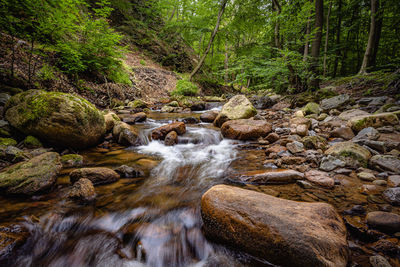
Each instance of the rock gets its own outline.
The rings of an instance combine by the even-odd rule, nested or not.
[[[308,135],[308,130],[307,125],[303,124],[299,125],[298,125],[295,130],[296,131],[294,132],[300,136],[304,136]]]
[[[12,146],[0,146],[0,159],[6,161],[12,162],[13,163],[17,163],[21,161],[27,160],[31,158],[31,155],[16,147]]]
[[[111,183],[116,181],[120,179],[120,175],[111,169],[103,167],[94,167],[92,168],[84,168],[78,169],[73,171],[69,174],[71,183],[75,183],[77,181],[82,178],[86,178],[90,180],[94,185]]]
[[[299,153],[304,151],[304,146],[301,142],[295,141],[294,142],[288,143],[286,146],[286,147],[290,152],[294,154]]]
[[[92,202],[96,197],[96,193],[94,187],[92,183],[89,179],[84,178],[80,178],[77,182],[76,181],[69,192],[68,196],[69,198],[79,202],[84,203]]]
[[[206,102],[202,101],[202,100],[195,97],[183,97],[179,99],[180,105],[181,106],[184,108],[189,108],[189,111],[199,111],[204,110],[206,106]]]
[[[175,107],[179,107],[179,105],[178,101],[171,101],[170,103],[166,104],[166,106]]]
[[[126,146],[135,146],[140,145],[140,140],[139,135],[136,131],[136,130],[126,123],[122,122],[119,122],[115,124],[115,125],[112,132],[114,139],[120,144]]]
[[[353,140],[375,140],[379,139],[380,135],[380,134],[375,128],[371,127],[369,127],[362,129],[354,138]]]
[[[400,215],[388,212],[378,211],[373,211],[375,212],[370,212],[368,213],[366,218],[368,225],[384,232],[394,233],[395,232],[400,232]]]
[[[351,109],[353,110],[349,110],[342,112],[343,113],[339,114],[339,118],[342,120],[347,121],[355,117],[364,116],[366,116],[371,115],[371,114],[365,111],[357,109]]]
[[[337,143],[333,145],[327,150],[325,152],[326,155],[330,155],[339,157],[341,160],[345,161],[347,165],[354,165],[352,166],[360,165],[366,167],[369,159],[371,158],[371,154],[370,151],[354,143],[347,141],[348,142],[343,142]]]
[[[133,178],[142,177],[144,176],[144,172],[142,170],[129,166],[125,165],[121,165],[121,166],[115,169],[114,171],[118,173],[121,177],[122,178]]]
[[[43,147],[42,143],[36,138],[32,136],[28,136],[24,139],[23,143],[24,141],[24,146],[31,149]]]
[[[357,174],[357,177],[360,179],[364,181],[368,181],[372,182],[372,181],[376,180],[376,178],[372,173],[368,172],[361,172]]]
[[[153,140],[164,140],[166,136],[169,132],[174,131],[179,135],[181,135],[185,133],[186,131],[186,127],[184,123],[182,122],[173,122],[175,123],[168,124],[155,129],[152,131],[152,135],[151,136]]]
[[[240,180],[246,183],[261,184],[284,184],[297,182],[295,181],[298,180],[305,178],[303,174],[297,171],[291,170],[285,170],[283,171],[267,171],[255,174],[256,175],[244,175],[240,177]]]
[[[325,111],[329,111],[333,109],[343,109],[350,101],[350,96],[345,94],[343,94],[330,98],[321,100],[320,107],[325,113]]]
[[[383,180],[381,180],[377,179],[377,180],[372,181],[373,184],[379,186],[387,186],[387,181]]]
[[[280,145],[276,144],[278,145],[274,145],[268,148],[265,152],[265,153],[267,156],[273,153],[273,154],[277,154],[283,151],[286,151],[287,150],[286,147],[284,147]]]
[[[375,155],[370,159],[369,164],[372,168],[383,171],[389,171],[398,174],[400,174],[400,159],[394,156],[388,155]]]
[[[128,107],[135,109],[138,108],[147,108],[148,106],[143,100],[137,99],[128,103]]]
[[[80,149],[95,145],[100,142],[106,131],[106,127],[103,114],[97,108],[86,100],[80,97],[68,94],[57,92],[47,92],[39,90],[28,90],[28,91],[15,95],[8,101],[5,110],[5,117],[13,127],[27,135],[32,135],[40,139],[59,147],[68,147]]]
[[[396,187],[394,188],[389,188],[384,191],[383,194],[384,199],[393,205],[398,206],[400,206],[400,187]]]
[[[366,185],[362,185],[359,189],[359,191],[361,194],[368,195],[375,195],[380,193],[380,189],[379,191],[376,185],[364,184]]]
[[[165,138],[164,143],[167,146],[172,146],[178,143],[178,136],[176,132],[174,131],[172,131],[168,133]]]
[[[297,128],[298,125],[305,125],[308,130],[311,126],[311,120],[307,118],[295,117],[290,119],[289,124],[292,128]]]
[[[64,168],[77,167],[82,166],[83,164],[83,156],[82,156],[78,154],[66,154],[62,156],[61,157],[61,162]]]
[[[305,114],[305,115],[314,114],[319,115],[320,111],[320,108],[318,104],[313,102],[308,103],[305,107],[302,108],[302,109]]]
[[[353,138],[355,136],[351,128],[349,127],[341,127],[334,129],[330,134],[331,137],[334,137],[341,138],[345,140],[349,140]]]
[[[123,122],[130,124],[135,124],[137,122],[141,122],[146,121],[147,117],[146,113],[142,112],[138,112],[140,113],[136,113],[128,117],[123,118]]]
[[[304,117],[304,112],[301,110],[299,110],[294,113],[294,117],[299,117],[300,118]]]
[[[221,127],[223,123],[229,120],[247,119],[257,114],[256,110],[249,100],[243,95],[236,95],[227,102],[223,107],[221,111],[215,120],[214,125],[218,127]]]
[[[311,182],[319,185],[325,187],[329,188],[333,188],[335,183],[334,180],[335,179],[330,178],[328,173],[320,171],[314,170],[312,170],[305,173],[305,178]]]
[[[251,140],[266,136],[270,133],[272,129],[271,124],[265,121],[259,120],[241,119],[236,120],[231,120],[224,123],[221,128],[221,133],[225,138],[243,140]]]
[[[317,136],[307,136],[302,138],[302,142],[307,149],[320,149],[325,150],[328,143],[326,139],[321,136],[315,135]]]
[[[196,124],[200,122],[200,120],[198,118],[194,117],[187,117],[183,119],[182,118],[182,122],[184,122],[186,124]]]
[[[378,255],[374,256],[371,256],[369,259],[370,263],[372,267],[392,267],[388,261],[382,256]]]
[[[387,185],[390,187],[399,187],[400,185],[400,175],[392,175],[388,177]]]
[[[166,105],[162,107],[161,110],[162,113],[174,113],[176,110],[176,108]]]
[[[121,121],[119,117],[113,112],[109,112],[105,114],[104,117],[106,128],[106,132],[110,132],[117,123]]]
[[[362,116],[354,117],[347,122],[348,126],[352,128],[354,131],[358,132],[365,128],[370,127],[377,128],[385,126],[396,125],[400,124],[399,123],[398,117],[393,113],[381,113],[379,114]]]
[[[277,198],[269,195],[226,185],[217,185],[208,190],[203,196],[201,202],[201,211],[206,235],[216,241],[226,243],[257,257],[262,258],[273,264],[283,266],[346,266],[348,258],[346,235],[346,229],[340,217],[331,205],[324,203],[304,203]]]
[[[291,156],[287,156],[279,155],[282,157],[279,159],[280,163],[279,166],[283,165],[281,164],[288,165],[297,165],[297,166],[302,164],[306,162],[306,158],[302,157]]]
[[[343,161],[333,156],[329,155],[322,159],[320,166],[320,169],[326,171],[331,171],[339,167],[345,167],[346,165],[347,164]]]
[[[200,120],[203,122],[211,123],[215,120],[219,113],[219,112],[211,110],[201,114],[200,116]]]
[[[267,109],[273,106],[276,102],[268,96],[254,96],[250,98],[251,102],[257,110],[258,109]]]
[[[15,146],[17,145],[17,141],[11,138],[0,138],[0,146]]]
[[[40,193],[51,188],[56,182],[57,175],[62,167],[58,153],[52,152],[48,152],[33,158],[28,161],[18,163],[7,168],[0,172],[0,190],[4,191],[8,194],[29,195],[33,195],[37,193]]]
[[[277,133],[270,133],[265,137],[265,141],[266,139],[268,142],[272,144],[273,143],[279,140],[280,137],[279,136]]]

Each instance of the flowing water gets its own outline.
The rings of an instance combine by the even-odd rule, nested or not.
[[[134,126],[139,130],[143,145],[139,147],[124,148],[116,147],[110,150],[93,149],[84,153],[85,160],[91,166],[117,167],[123,164],[142,167],[145,171],[147,177],[132,179],[122,179],[116,183],[96,187],[97,197],[94,205],[80,206],[69,201],[64,197],[69,185],[68,170],[58,180],[58,191],[24,203],[15,199],[14,207],[7,202],[8,209],[0,210],[3,221],[22,221],[22,225],[29,230],[30,236],[12,260],[12,265],[19,266],[225,266],[265,264],[240,253],[207,241],[201,229],[202,225],[200,211],[201,195],[213,185],[223,183],[230,170],[231,163],[237,158],[237,142],[222,139],[220,131],[207,124],[187,125],[187,133],[179,138],[179,144],[172,146],[166,146],[161,142],[148,140],[153,129],[172,121],[171,116],[155,112],[150,117],[147,122]],[[189,114],[196,117],[200,114]],[[7,201],[1,199],[0,203]]]

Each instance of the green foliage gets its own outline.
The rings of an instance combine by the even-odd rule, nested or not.
[[[193,83],[189,81],[185,80],[178,80],[176,86],[175,91],[174,89],[171,93],[171,95],[176,96],[194,96],[198,94],[199,90],[199,88]]]
[[[144,60],[140,60],[140,64],[144,66],[146,66],[146,62]]]
[[[40,70],[36,74],[38,78],[44,81],[50,81],[55,79],[55,74],[54,74],[56,70],[51,66],[47,64],[44,64]]]

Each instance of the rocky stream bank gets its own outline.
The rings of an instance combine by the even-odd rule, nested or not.
[[[0,263],[19,266],[43,265],[118,266],[352,266],[399,266],[400,208],[400,103],[389,97],[353,97],[344,94],[294,108],[280,96],[233,96],[227,100],[214,97],[176,99],[162,105],[150,105],[137,99],[113,110],[101,111],[82,98],[67,94],[30,90],[16,95],[0,94],[2,117],[0,121],[0,186],[1,194]]]

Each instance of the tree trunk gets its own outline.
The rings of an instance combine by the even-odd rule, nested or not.
[[[359,74],[366,74],[372,57],[374,49],[376,34],[376,17],[378,6],[378,0],[371,0],[371,20],[368,41],[363,60],[359,72]]]
[[[314,39],[312,43],[311,52],[312,61],[311,66],[311,70],[314,74],[315,77],[313,77],[310,84],[312,89],[314,90],[319,88],[319,84],[320,80],[317,76],[319,75],[318,67],[319,63],[318,63],[320,51],[321,42],[322,38],[323,16],[323,0],[315,0],[315,25],[316,33]]]
[[[275,23],[274,34],[275,47],[279,49],[283,49],[282,48],[280,40],[279,22],[279,21],[279,17]],[[279,0],[272,0],[273,4],[273,7],[276,12],[277,12],[278,16],[280,15],[281,11],[281,7],[278,1]]]
[[[336,36],[336,55],[335,60],[333,73],[333,77],[336,77],[338,66],[339,59],[341,55],[341,52],[339,48],[340,43],[341,29],[341,22],[342,18],[341,13],[342,4],[342,0],[339,0],[338,3],[338,10],[337,14],[338,18],[338,22]]]
[[[329,19],[331,11],[332,5],[332,0],[330,2],[330,3],[326,20],[326,31],[325,42],[324,51],[323,68],[323,76],[325,79],[327,68],[327,63],[326,65],[327,55],[328,42],[329,34]]]
[[[213,41],[218,31],[223,13],[224,13],[226,5],[228,1],[229,0],[222,0],[221,6],[218,15],[217,22],[215,26],[214,30],[212,34],[208,45],[206,50],[203,55],[198,64],[190,75],[189,80],[192,80],[193,76],[197,73],[204,63],[206,57],[213,43]]]
[[[225,69],[224,78],[225,84],[228,84],[229,82],[229,61],[228,46],[226,42],[225,45],[225,52],[224,69]]]
[[[32,36],[30,52],[28,62],[28,81],[29,87],[31,87],[32,77],[32,73],[31,69],[33,55],[34,47],[34,40],[33,36]]]
[[[311,22],[311,18],[309,17],[307,21],[306,32],[306,40],[304,48],[303,59],[304,63],[305,62],[307,61],[307,59],[309,52],[309,39],[311,30],[310,27]]]
[[[384,14],[384,1],[381,1],[380,4],[381,4],[378,11],[377,10],[376,27],[376,34],[374,42],[374,46],[373,53],[370,60],[369,66],[374,67],[376,64],[376,60],[379,47],[379,45],[382,29]]]

